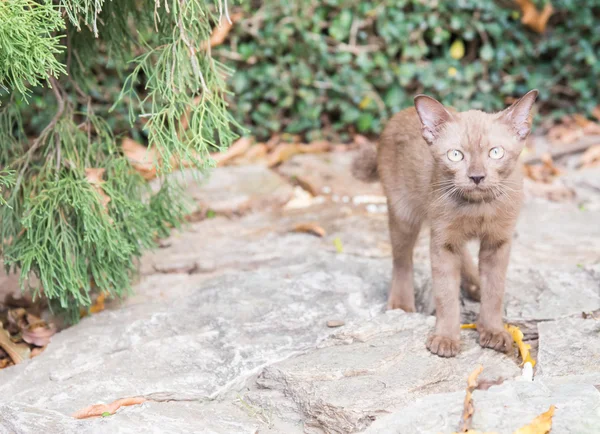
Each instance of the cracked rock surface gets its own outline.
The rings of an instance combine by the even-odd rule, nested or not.
[[[57,334],[43,354],[25,363],[0,371],[0,433],[75,432],[272,433],[449,433],[458,430],[467,376],[479,363],[485,367],[481,378],[504,383],[475,393],[474,429],[509,434],[555,404],[554,433],[597,433],[600,417],[600,315],[592,313],[600,308],[600,209],[596,189],[600,171],[587,170],[567,179],[588,205],[584,208],[575,202],[557,204],[531,198],[524,207],[513,244],[505,305],[505,320],[519,324],[538,355],[534,382],[523,382],[517,354],[504,355],[478,346],[476,331],[463,330],[461,352],[455,359],[442,359],[428,353],[423,344],[433,325],[427,230],[422,232],[415,253],[415,278],[419,313],[384,312],[391,270],[391,249],[379,186],[355,183],[349,176],[350,153],[297,156],[281,167],[281,175],[259,166],[218,168],[208,184],[189,187],[202,208],[218,211],[217,217],[194,223],[162,242],[162,247],[142,258],[141,278],[132,297]],[[110,417],[76,420],[69,415],[89,405],[142,394],[150,399],[145,404],[122,408]],[[309,198],[286,181],[298,171],[311,174],[303,182],[311,184],[320,196]],[[323,238],[292,231],[297,224],[315,222],[327,232]],[[476,316],[479,304],[463,299],[463,319],[470,323]],[[327,327],[328,320],[344,325],[338,328]]]

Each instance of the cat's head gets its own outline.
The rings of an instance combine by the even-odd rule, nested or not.
[[[502,186],[510,188],[507,180],[517,165],[517,161],[531,128],[531,110],[538,94],[538,90],[532,90],[508,108],[498,113],[491,114],[476,110],[457,113],[446,109],[439,101],[424,95],[415,96],[415,106],[421,122],[423,137],[428,144],[434,158],[437,162],[441,183],[458,188],[460,192],[468,198],[481,199],[495,195]]]

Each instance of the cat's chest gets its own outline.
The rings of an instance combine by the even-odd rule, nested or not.
[[[503,209],[499,209],[493,206],[473,206],[468,208],[464,208],[457,210],[454,216],[447,221],[447,229],[453,232],[454,237],[468,239],[495,236],[510,231],[514,224],[516,216],[511,210]]]

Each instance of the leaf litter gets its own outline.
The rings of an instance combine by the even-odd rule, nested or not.
[[[42,307],[38,304],[19,303],[19,306],[26,306],[9,309],[0,310],[0,369],[15,365],[40,354],[50,342],[53,335],[57,332],[57,328],[53,324],[49,324],[38,316],[38,312]],[[11,297],[6,297],[4,306],[10,306]]]

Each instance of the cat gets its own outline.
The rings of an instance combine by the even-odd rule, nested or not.
[[[436,312],[436,328],[427,338],[426,347],[432,353],[442,357],[455,357],[460,350],[460,287],[471,298],[481,303],[477,325],[480,346],[506,352],[512,348],[512,339],[503,327],[503,302],[506,275],[513,233],[523,200],[522,172],[519,168],[518,157],[531,130],[531,110],[539,93],[533,89],[500,113],[487,113],[477,110],[458,112],[425,95],[414,97],[414,106],[401,111],[390,119],[380,137],[378,146],[363,148],[353,162],[352,170],[355,177],[366,182],[381,181],[387,200],[389,225],[393,255],[393,273],[387,308],[415,312],[415,301],[413,283],[413,249],[423,222],[428,220],[431,228],[430,246],[433,290]],[[471,239],[478,239],[480,243],[478,268],[464,245]]]

